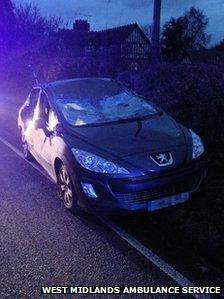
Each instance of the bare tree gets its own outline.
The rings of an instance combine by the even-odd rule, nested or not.
[[[0,3],[0,50],[6,50],[13,45],[13,43],[15,36],[14,37],[15,22],[14,9],[11,0],[1,0]]]
[[[160,38],[160,26],[161,8],[161,0],[154,0],[154,7],[153,20],[152,37],[151,56],[151,64],[152,66],[156,66],[161,60]]]
[[[15,8],[15,13],[19,29],[22,34],[28,34],[34,37],[38,38],[42,36],[47,36],[53,32],[57,31],[60,25],[61,27],[62,23],[62,19],[59,17],[53,17],[45,18],[41,15],[39,7],[35,4],[31,3],[26,3],[28,4],[21,5]]]

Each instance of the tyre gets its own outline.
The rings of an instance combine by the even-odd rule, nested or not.
[[[77,200],[77,196],[75,192],[73,184],[71,178],[65,165],[63,164],[60,165],[57,175],[58,179],[58,183],[60,190],[61,197],[63,201],[63,203],[66,209],[70,210],[71,212],[76,213],[80,211],[80,208],[78,207]]]

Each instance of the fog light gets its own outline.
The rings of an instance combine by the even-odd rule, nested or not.
[[[82,187],[84,192],[87,196],[92,198],[96,198],[98,197],[92,185],[93,184],[85,183],[81,182]]]

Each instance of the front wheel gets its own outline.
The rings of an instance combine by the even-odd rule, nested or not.
[[[79,209],[77,202],[77,197],[75,193],[73,184],[69,174],[65,165],[62,164],[59,169],[58,174],[58,182],[60,189],[61,194],[63,201],[64,206],[69,210],[74,213],[76,213],[80,210]]]

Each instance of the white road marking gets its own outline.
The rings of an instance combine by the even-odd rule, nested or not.
[[[112,230],[124,240],[128,243],[145,257],[162,271],[175,281],[179,285],[183,287],[186,286],[190,286],[194,287],[195,285],[189,280],[167,263],[148,248],[135,239],[135,238],[126,232],[118,226],[105,217],[99,216],[96,215],[97,218]],[[211,297],[205,294],[192,294],[192,296],[196,298],[211,299]]]
[[[156,266],[163,272],[169,276],[172,279],[179,285],[183,287],[184,286],[195,286],[194,284],[171,266],[164,261],[148,248],[142,244],[133,237],[108,219],[101,216],[95,215],[98,219],[113,231],[121,238],[124,240],[134,248],[152,263]],[[13,151],[16,154],[25,161],[47,178],[48,180],[53,181],[43,170],[33,163],[25,159],[22,153],[15,147],[7,141],[4,138],[0,137],[0,141]],[[192,296],[196,298],[211,299],[211,297],[205,294],[192,294]]]

